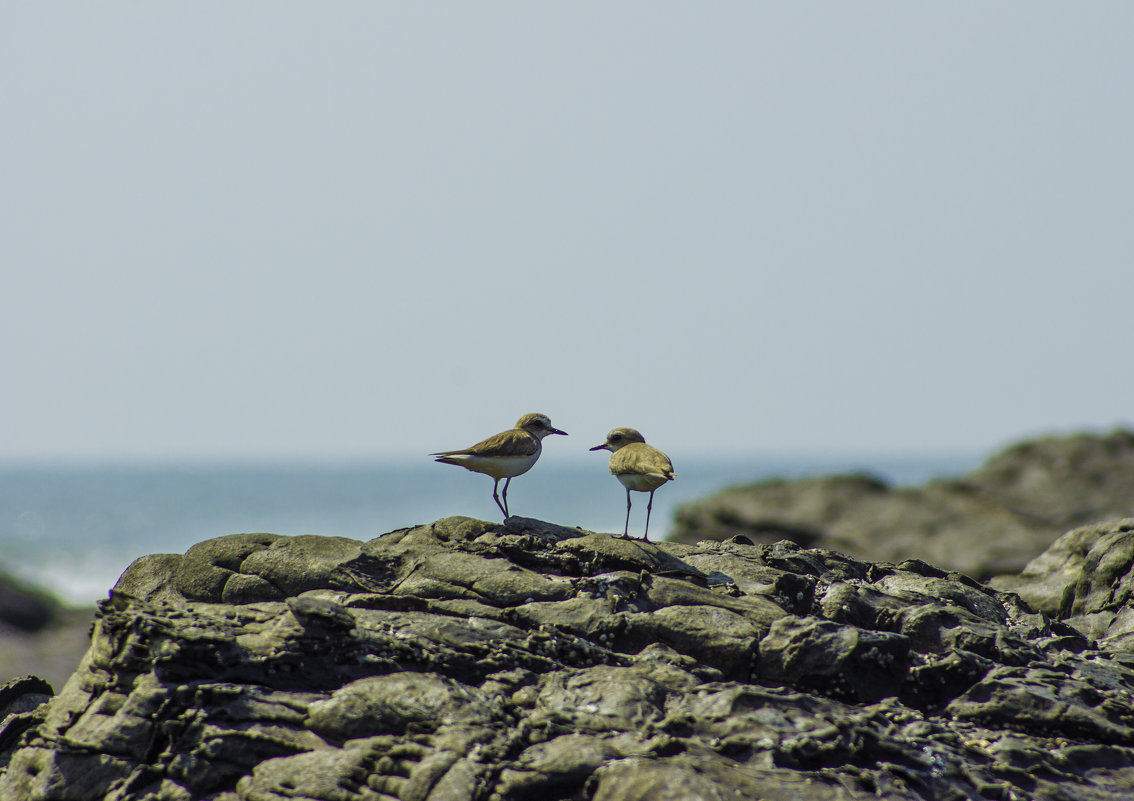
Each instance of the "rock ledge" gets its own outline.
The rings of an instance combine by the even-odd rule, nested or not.
[[[370,540],[245,534],[204,541],[183,555],[145,556],[129,568],[99,610],[91,648],[75,675],[51,702],[20,707],[0,723],[0,798],[18,800],[202,801],[532,799],[1120,799],[1134,793],[1134,655],[1100,651],[1080,632],[972,579],[919,562],[871,563],[786,542],[643,543],[515,517],[500,525],[466,518],[450,518]]]

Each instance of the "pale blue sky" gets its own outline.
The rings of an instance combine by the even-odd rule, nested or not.
[[[1134,417],[1134,86],[1134,3],[875,3],[396,3],[330,2],[7,4],[0,31],[0,458],[365,457],[414,455],[466,445],[539,410],[572,435],[555,452],[581,457],[614,426],[633,425],[670,454],[984,451],[1033,433],[1130,424]]]

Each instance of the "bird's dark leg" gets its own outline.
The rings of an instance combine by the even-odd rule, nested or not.
[[[504,515],[506,520],[508,516],[506,506],[502,504],[497,493],[497,488],[499,483],[499,479],[494,479],[493,498]],[[507,482],[505,485],[505,500],[506,498]]]
[[[507,493],[511,478],[512,477],[508,477],[505,481],[504,489],[502,493],[503,497],[503,510],[505,514],[505,520],[510,516],[508,509]]]
[[[646,526],[643,538],[644,541],[648,542],[648,528],[650,516],[650,513],[652,509],[652,502],[654,491],[651,491],[650,494],[647,509]]]
[[[626,492],[627,498],[627,509],[626,522],[625,522],[623,538],[628,538],[628,527],[629,519],[631,508],[631,500],[630,491],[628,488]]]

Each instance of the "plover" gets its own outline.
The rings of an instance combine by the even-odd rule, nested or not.
[[[627,513],[623,536],[628,538],[628,528],[631,505],[630,491],[649,492],[650,496],[647,508],[646,527],[643,539],[648,541],[648,527],[654,491],[668,481],[673,480],[676,475],[669,457],[661,451],[645,443],[644,437],[636,429],[621,427],[610,430],[604,443],[589,449],[593,451],[606,449],[612,452],[609,462],[609,470],[627,490]]]
[[[430,454],[438,458],[434,461],[461,466],[472,471],[488,475],[494,479],[493,497],[506,519],[509,515],[507,500],[507,491],[511,479],[528,471],[536,462],[541,454],[543,437],[554,434],[567,435],[564,431],[554,428],[545,414],[533,413],[520,417],[514,428],[492,436],[468,448]],[[506,479],[503,490],[503,504],[497,490],[500,479]]]

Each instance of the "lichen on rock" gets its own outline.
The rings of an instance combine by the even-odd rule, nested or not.
[[[180,555],[145,556],[129,568],[99,610],[90,651],[70,681],[49,702],[23,705],[0,723],[0,797],[17,801],[239,801],[442,801],[446,799],[839,799],[1120,799],[1134,787],[1134,656],[1099,650],[1077,630],[1007,594],[917,561],[878,564],[786,542],[643,543],[516,517],[501,524],[450,517],[362,542],[342,538],[236,535],[209,540]]]

